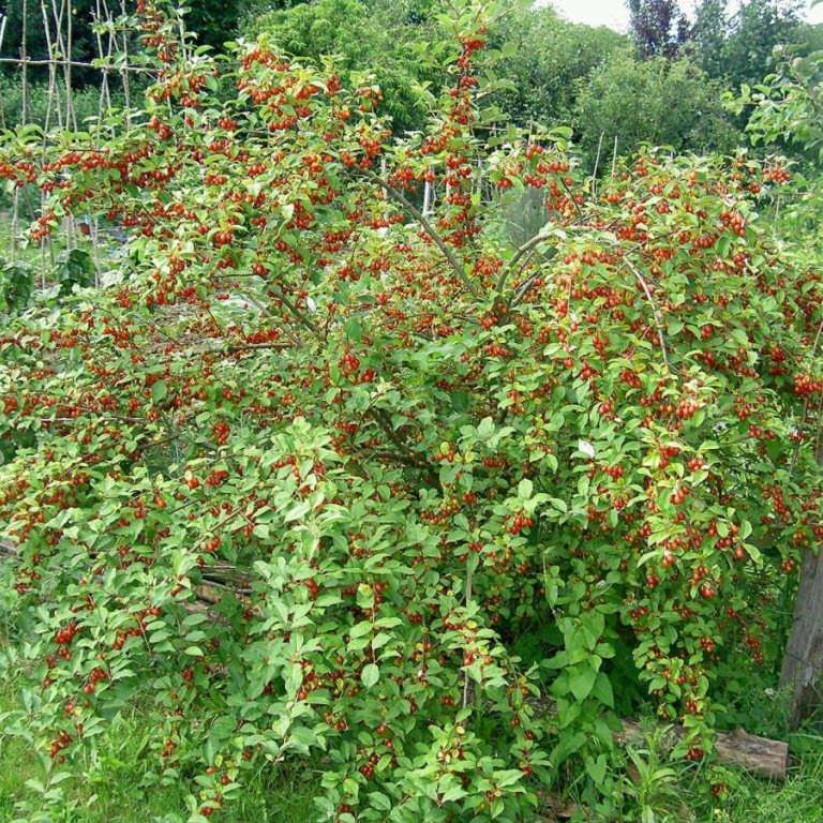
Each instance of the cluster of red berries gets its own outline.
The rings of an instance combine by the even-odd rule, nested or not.
[[[725,210],[720,213],[720,219],[723,224],[731,229],[737,236],[744,236],[746,225],[746,220],[738,213]]]
[[[534,526],[534,519],[524,513],[520,512],[512,516],[507,530],[510,535],[519,535],[523,530],[528,529]]]
[[[341,358],[338,364],[341,372],[343,375],[348,376],[355,374],[360,370],[360,361],[352,352],[346,352]]]
[[[51,744],[49,753],[51,758],[54,759],[58,757],[59,753],[70,745],[72,739],[68,732],[61,730]]]
[[[807,397],[816,394],[823,394],[823,379],[813,379],[811,375],[799,374],[794,377],[794,390],[796,394],[802,397]]]
[[[764,170],[764,178],[769,181],[778,184],[783,184],[788,183],[791,179],[791,173],[781,166],[775,165]]]
[[[77,624],[73,622],[68,624],[68,625],[57,630],[55,634],[54,640],[57,645],[66,645],[70,644],[78,630]]]
[[[86,684],[82,687],[85,694],[92,694],[95,690],[97,683],[107,681],[109,677],[108,673],[101,667],[95,667],[89,674]]]
[[[230,433],[230,427],[226,422],[222,421],[213,425],[212,430],[212,436],[215,442],[219,445],[225,445],[228,440]]]
[[[206,480],[207,485],[214,487],[221,485],[228,477],[228,471],[223,469],[214,469],[209,475]]]

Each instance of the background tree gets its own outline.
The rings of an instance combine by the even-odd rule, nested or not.
[[[750,0],[742,5],[730,21],[729,34],[722,48],[722,73],[732,85],[759,83],[773,67],[772,54],[775,46],[795,42],[801,32],[799,13],[800,5],[794,0],[787,2],[780,0]]]
[[[382,92],[382,110],[390,115],[396,131],[420,129],[425,122],[431,97],[427,89],[437,91],[441,79],[433,67],[447,51],[442,31],[438,29],[437,4],[428,0],[319,0],[313,3],[297,4],[260,15],[249,26],[249,35],[267,34],[285,53],[321,62],[324,57],[334,55],[335,67],[344,83],[358,85],[370,73]]]
[[[208,45],[218,51],[222,51],[225,43],[234,39],[250,26],[255,17],[273,10],[286,10],[303,4],[307,0],[190,0],[186,22],[187,28],[196,34],[198,43]]]
[[[640,55],[645,58],[656,56],[674,56],[688,35],[688,24],[676,0],[627,0],[630,17],[630,32]]]
[[[642,61],[637,59],[628,51],[619,51],[592,73],[582,86],[577,103],[575,125],[586,160],[593,167],[602,134],[602,149],[610,154],[616,140],[621,154],[634,150],[642,143],[670,146],[677,152],[689,151],[704,152],[713,150],[724,151],[732,148],[738,135],[722,107],[720,86],[709,79],[705,73],[686,60],[671,61],[661,57]]]
[[[532,4],[522,0],[513,4],[509,13],[501,16],[492,32],[493,41],[502,51],[502,58],[495,68],[497,75],[506,82],[506,88],[497,95],[502,108],[517,123],[536,121],[547,124],[570,121],[579,89],[579,81],[604,62],[617,49],[626,46],[626,38],[607,28],[572,24],[559,17],[552,7],[533,8]]]
[[[729,31],[728,6],[727,0],[701,0],[695,11],[695,19],[691,31],[690,53],[699,67],[712,77],[721,77],[725,71],[724,50]]]
[[[799,18],[800,4],[794,0],[748,0],[734,14],[730,14],[727,0],[702,0],[696,10],[695,21],[691,30],[690,57],[710,76],[723,79],[733,86],[759,83],[773,68],[773,50],[777,45],[798,44],[801,51],[813,50],[820,37],[816,26],[804,25]]]

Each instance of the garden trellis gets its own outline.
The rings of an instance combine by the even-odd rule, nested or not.
[[[22,0],[17,8],[19,30],[15,39],[11,35],[11,12],[0,15],[0,69],[19,90],[19,107],[15,113],[18,127],[38,126],[42,129],[41,160],[46,162],[58,142],[65,143],[66,136],[73,133],[80,149],[93,150],[102,139],[93,129],[84,132],[85,123],[78,115],[75,99],[82,88],[85,101],[97,90],[97,102],[93,114],[100,122],[114,107],[123,108],[118,127],[126,130],[130,127],[134,76],[155,73],[155,69],[140,64],[133,47],[136,29],[125,0],[95,0],[87,6],[85,23],[92,31],[95,54],[80,60],[76,53],[77,9],[72,0]],[[31,193],[16,185],[10,193],[9,223],[10,227],[9,252],[12,266],[18,262],[26,219],[32,212]],[[77,246],[78,220],[68,213],[63,219],[58,241],[68,253]],[[42,258],[41,286],[45,286],[45,272],[55,261],[54,241],[50,235],[39,241]],[[99,260],[99,223],[92,217],[80,230],[88,234],[94,259]],[[41,35],[41,53],[32,53],[30,44],[35,32]],[[33,98],[36,93],[43,104],[36,122],[33,116]],[[45,83],[34,84],[32,75],[35,71],[46,74]],[[78,71],[86,72],[83,82],[78,82]],[[13,124],[1,122],[3,129]]]

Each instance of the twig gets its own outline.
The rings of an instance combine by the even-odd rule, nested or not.
[[[652,295],[647,282],[643,276],[631,262],[630,260],[623,258],[622,262],[636,278],[640,284],[652,308],[659,340],[661,352],[664,362],[668,371],[672,371],[664,336],[662,321],[658,307]]]
[[[514,256],[503,269],[499,277],[495,290],[497,295],[501,295],[509,278],[512,274],[518,264],[523,258],[544,241],[550,238],[550,235],[543,233],[539,233],[518,248]]]
[[[366,170],[366,175],[384,189],[390,197],[403,206],[421,225],[426,233],[432,240],[445,257],[458,278],[465,285],[475,298],[480,298],[481,294],[465,273],[462,265],[453,252],[444,242],[428,220],[403,194],[370,170]]]
[[[57,66],[66,66],[95,69],[101,71],[112,69],[119,71],[142,73],[156,73],[157,69],[149,67],[120,65],[112,64],[59,59],[0,58],[0,64],[13,64],[34,67]]]
[[[465,600],[467,609],[471,601],[473,593],[473,575],[474,567],[472,563],[467,560],[466,567]],[[468,669],[464,672],[464,680],[462,702],[462,708],[466,709],[469,703],[470,687]]]
[[[392,426],[391,422],[384,410],[377,408],[370,408],[367,413],[378,425],[388,437],[393,444],[403,452],[404,459],[408,464],[420,469],[425,470],[436,476],[433,466],[427,461],[414,452],[399,436]]]

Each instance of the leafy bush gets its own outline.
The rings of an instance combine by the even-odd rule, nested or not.
[[[642,143],[670,147],[676,153],[691,151],[700,153],[732,151],[739,136],[724,112],[721,100],[722,88],[687,60],[672,61],[663,57],[639,61],[628,51],[618,51],[584,81],[577,100],[576,127],[581,135],[581,146],[592,169],[601,144],[601,171],[610,164],[615,141],[621,154],[635,152]]]
[[[237,98],[220,104],[210,95],[216,71],[207,59],[175,63],[177,23],[145,0],[142,25],[167,62],[161,81],[148,91],[144,118],[97,150],[71,149],[43,169],[24,138],[8,144],[0,172],[13,183],[33,177],[46,193],[63,183],[30,230],[35,240],[53,230],[60,208],[119,220],[130,233],[127,280],[111,289],[75,294],[60,315],[34,313],[10,322],[0,342],[1,437],[33,437],[0,472],[0,518],[20,552],[11,599],[19,641],[8,659],[30,674],[23,707],[3,722],[68,765],[130,704],[151,707],[147,752],[164,780],[191,780],[190,820],[202,822],[237,794],[253,769],[311,755],[324,769],[320,820],[528,820],[542,790],[560,784],[569,763],[589,781],[586,798],[601,817],[618,818],[621,787],[607,769],[616,709],[642,687],[667,719],[684,722],[683,756],[699,761],[708,749],[726,689],[757,669],[773,670],[783,617],[774,597],[792,588],[798,553],[820,540],[821,475],[812,449],[823,376],[815,334],[821,322],[821,274],[796,250],[776,246],[758,215],[758,203],[787,176],[782,167],[642,155],[594,196],[558,141],[519,136],[492,152],[478,136],[473,58],[483,44],[483,19],[470,4],[453,25],[458,51],[439,117],[422,135],[394,141],[369,86],[347,91],[336,76],[287,59],[262,42],[239,45],[232,68]],[[547,225],[518,248],[511,247],[488,190],[541,192]],[[448,185],[448,196],[429,220],[412,205],[424,179]]]

